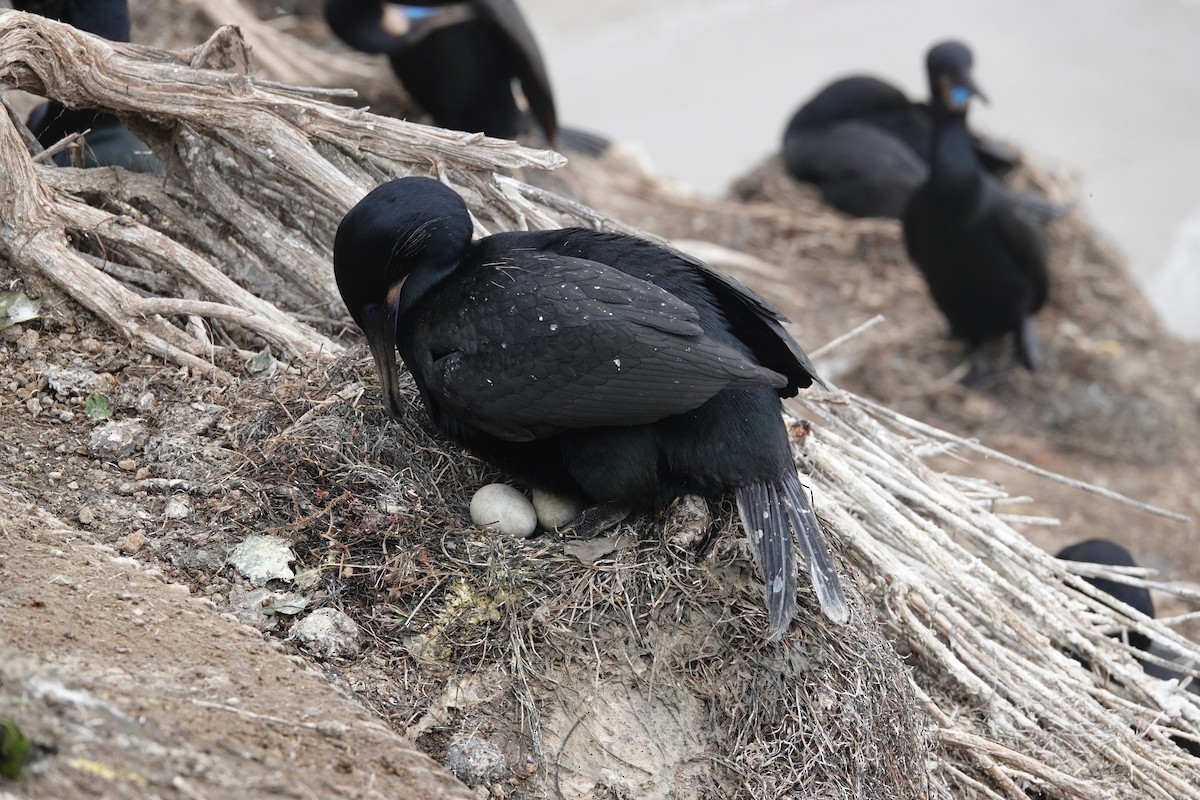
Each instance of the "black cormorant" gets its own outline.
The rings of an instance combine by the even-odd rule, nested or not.
[[[81,153],[80,166],[87,168],[105,166],[119,166],[134,172],[160,172],[161,165],[151,152],[149,147],[126,128],[115,115],[90,109],[68,109],[56,101],[48,101],[36,107],[30,114],[26,124],[43,147],[48,147],[74,132],[89,131],[84,138]],[[61,151],[52,158],[58,166],[73,166],[71,152]]]
[[[157,172],[161,167],[148,147],[129,131],[115,115],[90,109],[68,109],[57,101],[51,100],[37,106],[30,114],[26,124],[43,147],[49,147],[69,134],[90,131],[83,139],[82,162],[83,167],[118,166],[137,172]],[[13,8],[37,14],[69,24],[80,30],[117,42],[130,42],[130,19],[126,0],[13,0]],[[70,166],[72,162],[70,152],[59,152],[53,159],[60,166]]]
[[[1129,551],[1121,545],[1106,539],[1089,539],[1064,548],[1055,555],[1057,559],[1124,567],[1136,567],[1137,565]],[[1084,580],[1100,591],[1152,618],[1156,615],[1153,602],[1148,589],[1097,577],[1085,577]],[[1131,630],[1128,635],[1129,644],[1140,650],[1149,651],[1151,642],[1148,636]]]
[[[785,129],[781,154],[788,172],[799,181],[815,184],[828,204],[854,216],[900,217],[908,197],[927,177],[931,152],[933,121],[929,105],[912,101],[895,86],[872,77],[857,76],[840,79],[826,86],[796,112]],[[992,141],[972,136],[976,152],[985,168],[999,177],[1015,166],[1017,155]]]
[[[953,336],[966,341],[971,350],[971,372],[963,382],[972,386],[990,372],[979,348],[985,343],[1014,333],[1017,360],[1032,371],[1040,364],[1032,318],[1045,302],[1048,289],[1045,245],[1041,231],[1018,201],[998,182],[988,179],[979,164],[965,118],[971,96],[982,95],[971,77],[972,55],[965,45],[952,41],[932,47],[927,58],[934,129],[931,167],[928,179],[911,196],[903,214],[903,227],[908,255],[924,275],[934,301],[949,322]]]
[[[1103,539],[1091,539],[1066,547],[1055,555],[1059,559],[1121,567],[1137,567],[1129,550],[1114,542]],[[1152,618],[1155,618],[1155,608],[1148,589],[1099,577],[1086,577],[1083,579],[1100,591]],[[1187,661],[1176,651],[1151,639],[1144,634],[1129,629],[1127,633],[1129,645],[1152,656],[1178,664],[1183,670],[1195,670],[1199,665]],[[1154,661],[1139,659],[1143,670],[1150,675],[1161,680],[1185,680],[1188,674]],[[1172,741],[1195,757],[1200,757],[1200,742],[1179,736],[1172,736]],[[1200,681],[1193,679],[1187,686],[1187,690],[1195,694],[1200,692]],[[1090,664],[1084,660],[1084,666],[1090,668]]]
[[[819,526],[796,473],[779,401],[818,380],[807,356],[782,326],[782,315],[753,292],[682,253],[633,237],[584,229],[502,233],[472,243],[472,221],[460,196],[435,180],[414,177],[390,181],[369,193],[341,221],[334,244],[334,271],[343,300],[371,346],[390,410],[398,414],[396,350],[411,372],[432,421],[447,436],[493,464],[540,487],[583,497],[593,503],[655,508],[687,493],[714,497],[732,492],[766,580],[771,637],[780,637],[794,615],[797,570],[792,531],[796,532],[824,614],[840,623],[849,612]]]
[[[532,115],[548,140],[554,141],[558,126],[550,83],[537,43],[513,0],[425,0],[402,5],[376,0],[326,0],[325,16],[335,35],[362,52],[387,54],[397,76],[414,100],[442,127],[512,139],[530,128],[528,115],[518,106],[512,84],[518,79]]]

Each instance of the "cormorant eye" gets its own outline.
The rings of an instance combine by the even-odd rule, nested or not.
[[[952,103],[956,106],[963,106],[968,102],[972,94],[971,90],[962,86],[954,86],[951,91],[950,95]]]
[[[369,320],[376,318],[381,313],[381,307],[377,304],[372,303],[363,306],[362,311],[363,318]]]

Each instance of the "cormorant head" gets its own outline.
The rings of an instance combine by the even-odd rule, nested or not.
[[[326,0],[324,10],[326,21],[332,31],[347,44],[361,52],[386,54],[404,50],[438,28],[474,19],[477,12],[465,3],[437,2],[427,6],[416,2],[400,4],[378,0]]]
[[[401,315],[460,263],[471,243],[472,223],[465,204],[458,194],[433,178],[409,177],[386,182],[369,193],[345,215],[336,233],[333,254],[335,278],[344,303],[366,337],[380,375],[387,408],[394,417],[400,414],[399,371],[396,362],[397,325]]]
[[[933,107],[954,114],[965,114],[971,97],[976,95],[986,103],[987,98],[974,81],[971,73],[973,58],[971,51],[965,44],[952,40],[937,44],[929,50],[926,61]]]
[[[390,5],[376,0],[326,0],[324,10],[326,21],[332,31],[343,41],[358,50],[370,53],[386,53],[403,42],[397,40],[398,36],[388,23]]]

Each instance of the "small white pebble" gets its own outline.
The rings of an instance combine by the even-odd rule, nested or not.
[[[534,489],[532,493],[532,503],[536,513],[538,523],[544,530],[551,531],[564,527],[583,512],[583,504],[578,499],[538,489]]]
[[[532,504],[521,492],[505,484],[495,483],[484,486],[475,493],[471,500],[470,509],[471,518],[474,523],[481,526],[496,529],[507,535],[525,539],[535,531],[537,523],[537,515]]]

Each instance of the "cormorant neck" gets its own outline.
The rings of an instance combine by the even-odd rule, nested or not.
[[[930,181],[933,186],[940,191],[952,193],[967,192],[977,187],[982,181],[980,169],[971,135],[968,129],[965,114],[949,112],[943,109],[935,109]]]
[[[397,38],[386,30],[383,25],[384,7],[382,0],[328,0],[325,9],[326,20],[332,30],[345,42],[360,51],[368,53],[389,53],[398,46]]]
[[[465,251],[462,258],[446,258],[424,261],[407,275],[403,284],[397,309],[397,316],[401,321],[420,302],[441,284],[452,276],[461,265],[465,256]]]
[[[131,37],[131,22],[127,3],[123,0],[91,0],[87,2],[72,3],[68,21],[77,28],[116,42],[129,42]]]

